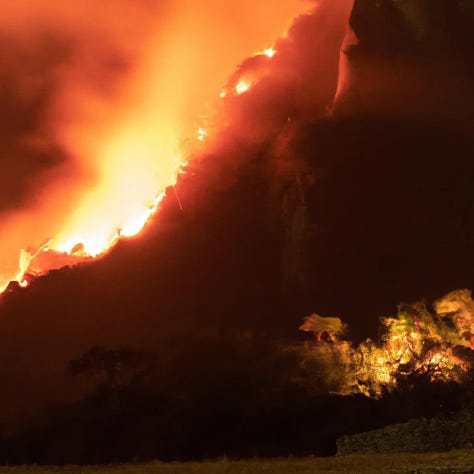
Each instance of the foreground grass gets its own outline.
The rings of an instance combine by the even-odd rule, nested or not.
[[[84,467],[74,466],[55,467],[33,466],[0,467],[0,474],[97,474],[199,474],[203,473],[218,474],[293,474],[320,473],[324,474],[349,473],[353,474],[358,473],[417,473],[421,474],[436,473],[474,473],[474,449],[437,453],[410,454],[406,453],[394,454],[374,454],[354,455],[326,458],[304,458],[265,460],[230,461],[226,460],[197,463],[170,463],[154,462],[143,464],[127,464]]]

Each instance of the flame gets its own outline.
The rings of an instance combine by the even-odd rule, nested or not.
[[[235,88],[235,92],[239,95],[242,94],[246,92],[250,89],[251,84],[247,81],[243,80],[241,80],[236,84]]]
[[[269,70],[269,60],[273,58],[277,51],[272,48],[268,48],[261,51],[255,52],[251,59],[258,59],[262,57],[266,61],[258,61],[251,69],[251,70],[242,75],[236,80],[231,81],[230,88],[233,89],[236,95],[240,95],[250,90],[250,88],[259,82],[265,77]],[[220,94],[220,98],[223,99],[228,95],[228,88],[222,90]]]
[[[340,373],[340,383],[334,391],[342,394],[361,393],[369,397],[380,397],[384,392],[393,390],[406,377],[413,374],[426,374],[433,381],[445,382],[449,381],[462,382],[472,368],[466,352],[474,351],[474,303],[469,290],[456,290],[435,303],[435,312],[431,313],[423,303],[400,307],[397,317],[381,318],[384,336],[378,345],[369,339],[355,347],[343,338],[344,324],[337,318],[325,318],[315,315],[308,317],[299,329],[314,332],[318,342],[304,355],[307,359],[317,363],[323,361],[330,366],[332,371]]]
[[[264,50],[259,54],[262,54],[268,57],[268,58],[272,58],[276,53],[276,49],[275,51],[273,48],[268,48]]]
[[[199,128],[198,131],[197,139],[200,141],[204,141],[204,140],[208,134],[208,132],[203,128]]]
[[[0,215],[2,230],[0,237],[0,293],[4,292],[12,280],[26,287],[31,277],[45,274],[51,269],[69,266],[103,256],[121,239],[139,234],[158,208],[167,187],[173,186],[193,150],[183,150],[182,142],[195,133],[195,120],[207,99],[218,95],[230,70],[257,47],[287,30],[293,18],[308,9],[297,0],[286,0],[276,5],[269,0],[245,1],[237,5],[208,0],[198,6],[189,0],[150,1],[142,5],[126,1],[115,12],[90,0],[75,4],[57,5],[50,0],[20,0],[16,7],[8,6],[0,16],[0,26],[15,25],[14,35],[27,44],[35,42],[35,32],[50,29],[72,36],[79,46],[76,54],[58,70],[57,87],[44,124],[49,139],[72,159],[46,176],[34,204]],[[112,45],[118,56],[127,58],[127,69],[114,81],[102,77],[96,87],[98,64],[102,64],[102,45]],[[244,19],[250,30],[243,37],[234,20],[236,15]],[[197,142],[203,142],[208,136],[207,128],[199,127]],[[240,94],[251,86],[245,81],[237,88]],[[266,49],[262,54],[272,57],[274,50]],[[79,18],[95,18],[83,23]]]

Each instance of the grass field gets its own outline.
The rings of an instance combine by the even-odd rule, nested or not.
[[[199,474],[203,473],[218,474],[292,474],[321,473],[333,474],[340,473],[375,473],[379,474],[388,473],[417,473],[421,474],[436,473],[474,473],[474,449],[440,453],[404,454],[353,455],[327,458],[298,458],[290,459],[231,461],[226,460],[198,463],[167,463],[155,462],[143,464],[127,464],[84,467],[74,466],[55,467],[33,466],[0,467],[0,474],[18,474],[23,473],[46,474],[183,474]]]

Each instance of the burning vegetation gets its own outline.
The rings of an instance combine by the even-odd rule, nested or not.
[[[427,375],[431,381],[444,382],[462,382],[472,374],[472,362],[474,358],[474,303],[470,290],[458,290],[450,293],[435,303],[432,311],[422,302],[411,304],[401,304],[395,317],[381,317],[380,342],[375,342],[369,339],[356,346],[344,338],[345,326],[339,318],[325,318],[314,314],[306,318],[300,329],[314,333],[317,342],[305,347],[303,365],[310,370],[325,374],[334,392],[345,395],[358,393],[377,398],[393,390],[403,381],[412,376]]]
[[[1,144],[7,158],[2,168],[0,199],[0,294],[13,282],[25,287],[33,277],[105,255],[121,238],[137,235],[156,211],[167,187],[174,185],[182,165],[208,133],[198,120],[208,102],[218,97],[219,91],[235,64],[285,31],[291,19],[309,7],[295,0],[288,0],[275,5],[267,0],[226,4],[212,0],[198,3],[186,0],[138,2],[122,0],[113,3],[113,7],[86,0],[73,4],[34,0],[22,0],[0,12],[0,66],[6,92],[0,96],[5,116],[14,118],[2,124]],[[244,18],[249,31],[242,37],[236,16]],[[270,48],[260,54],[271,57],[275,52]],[[198,138],[192,138],[199,127]]]

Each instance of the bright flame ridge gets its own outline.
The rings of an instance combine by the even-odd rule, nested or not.
[[[195,119],[207,98],[220,89],[230,68],[271,35],[278,35],[283,25],[290,26],[291,20],[309,9],[296,0],[290,0],[272,7],[270,25],[265,5],[269,0],[244,4],[249,18],[256,26],[265,18],[266,28],[253,28],[248,38],[232,43],[241,34],[237,29],[223,27],[224,23],[206,15],[199,16],[200,9],[181,8],[166,10],[165,30],[155,27],[152,21],[142,39],[144,47],[127,49],[127,54],[134,55],[133,68],[127,71],[119,88],[112,94],[101,95],[101,89],[77,81],[77,67],[82,71],[82,56],[68,69],[63,70],[57,100],[53,103],[51,124],[55,142],[77,165],[80,177],[73,177],[76,168],[62,170],[47,183],[35,207],[8,214],[2,224],[0,274],[0,294],[6,290],[11,281],[26,287],[32,278],[46,274],[51,270],[74,265],[103,256],[121,239],[138,235],[157,210],[167,188],[174,185],[183,163],[195,150],[187,150],[181,160],[183,139],[195,130]],[[215,31],[202,25],[210,25],[229,34],[230,42],[235,45],[218,65],[214,58],[221,57],[220,45],[215,49]],[[221,99],[232,91],[240,94],[248,90],[259,79],[251,77],[221,92]],[[192,147],[208,140],[208,128],[199,128]],[[228,17],[227,5],[212,10],[216,17]],[[272,58],[276,52],[270,47],[257,54]]]

